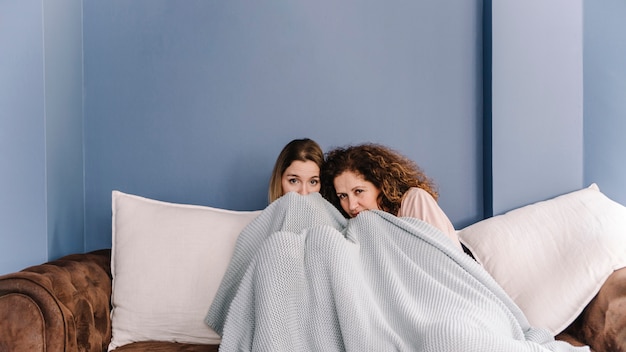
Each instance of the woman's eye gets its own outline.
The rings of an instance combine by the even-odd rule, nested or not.
[[[354,191],[356,192],[354,193],[359,194],[363,192],[363,190],[359,189],[358,189]]]
[[[341,200],[342,200],[347,196],[344,194],[337,194],[337,197]]]
[[[287,181],[291,184],[295,184],[298,183],[298,180],[294,178],[290,179]]]
[[[310,183],[311,185],[315,185],[319,184],[319,180],[311,180]]]

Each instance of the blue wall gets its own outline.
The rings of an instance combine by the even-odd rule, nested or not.
[[[13,271],[65,254],[84,250],[84,210],[82,118],[82,42],[81,29],[82,9],[80,0],[62,0],[51,2],[28,0],[24,1],[0,1],[0,109],[0,166],[0,224],[3,230],[0,234],[0,273]]]
[[[42,1],[44,12],[44,53],[45,86],[46,177],[48,253],[50,258],[56,258],[64,254],[84,251],[84,219],[83,136],[83,60],[82,33],[82,2],[77,0],[63,0],[47,1]]]
[[[44,121],[44,89],[42,20],[43,14],[41,1],[0,1],[0,51],[0,154],[0,224],[2,228],[0,235],[0,273],[13,271],[36,262],[41,262],[47,259],[46,218],[45,134]]]
[[[626,149],[626,43],[623,39],[626,35],[626,2],[619,0],[595,1],[586,0],[584,4],[584,43],[584,79],[585,83],[584,94],[584,136],[585,146],[584,150],[585,166],[584,178],[586,183],[596,182],[603,192],[622,204],[626,204],[626,165],[624,156]]]
[[[481,58],[481,2],[461,0],[437,2],[328,1],[194,1],[176,2],[164,0],[106,1],[84,1],[85,91],[85,165],[87,250],[110,246],[110,193],[114,189],[158,199],[242,210],[263,208],[266,204],[268,179],[274,161],[282,146],[291,139],[307,136],[317,140],[325,150],[333,146],[371,141],[387,144],[415,159],[440,185],[441,205],[458,227],[482,218],[481,163]]]
[[[583,188],[583,51],[582,0],[528,0],[523,1],[493,2],[492,11],[492,146],[492,205],[494,214],[499,214],[520,206]]]

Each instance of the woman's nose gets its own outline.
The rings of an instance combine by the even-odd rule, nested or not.
[[[354,210],[358,208],[358,201],[354,198],[350,198],[349,201],[349,206],[350,210]]]

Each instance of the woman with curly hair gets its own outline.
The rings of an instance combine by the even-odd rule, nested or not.
[[[383,210],[399,217],[411,217],[420,219],[439,229],[450,238],[455,246],[462,249],[453,225],[437,203],[438,195],[434,182],[428,178],[416,163],[403,155],[383,145],[368,143],[360,145],[336,148],[328,152],[322,170],[322,195],[333,204],[348,218],[357,216],[363,210]]]

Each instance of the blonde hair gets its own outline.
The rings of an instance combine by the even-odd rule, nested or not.
[[[291,165],[293,161],[312,161],[316,163],[321,170],[324,160],[324,155],[320,146],[314,141],[308,138],[301,139],[295,139],[288,143],[282,150],[278,156],[273,169],[269,185],[268,198],[269,204],[284,194],[282,187],[282,176],[286,169]]]

